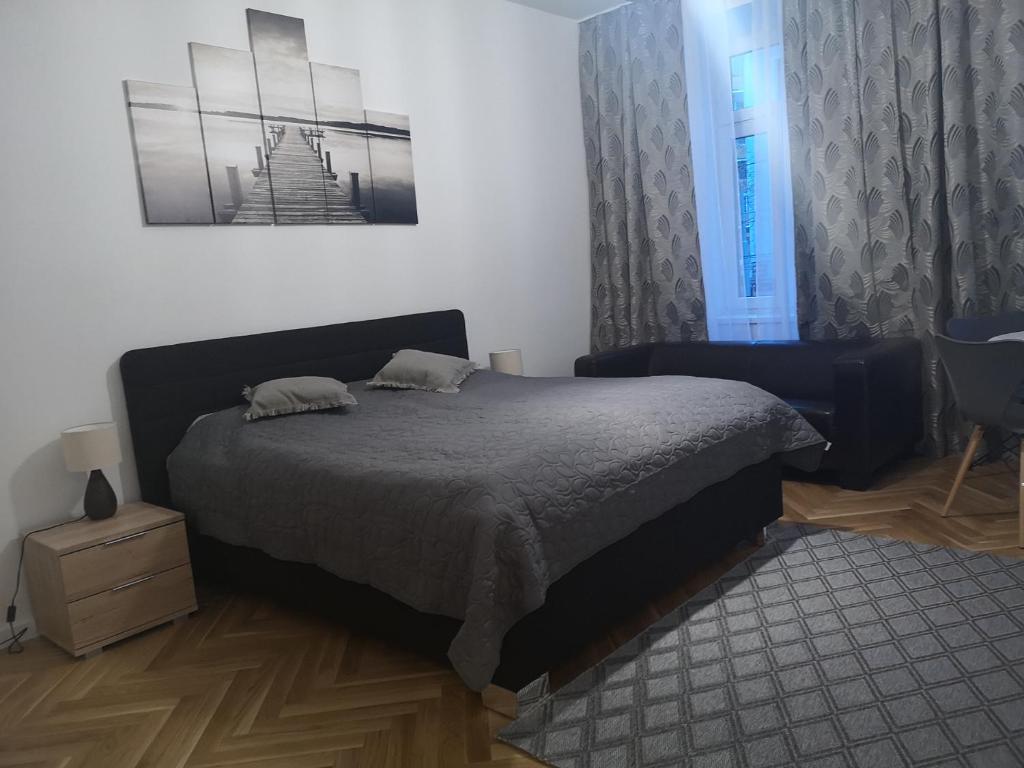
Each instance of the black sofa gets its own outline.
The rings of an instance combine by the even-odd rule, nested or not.
[[[782,398],[803,415],[831,444],[822,462],[822,470],[837,471],[843,488],[862,490],[869,487],[874,472],[892,459],[908,454],[923,435],[921,343],[912,338],[875,341],[655,343],[579,357],[574,364],[577,377],[637,377],[659,375],[681,375],[746,381]]]

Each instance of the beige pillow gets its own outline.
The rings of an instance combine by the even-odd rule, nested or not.
[[[397,352],[366,386],[370,389],[412,389],[451,394],[460,392],[459,385],[472,373],[476,370],[476,364],[466,359],[416,350],[403,349]]]
[[[250,407],[244,415],[245,421],[253,421],[261,418],[330,409],[358,404],[353,395],[349,393],[345,384],[333,378],[308,376],[276,379],[261,383],[255,387],[246,387],[243,391],[243,395],[250,403]]]

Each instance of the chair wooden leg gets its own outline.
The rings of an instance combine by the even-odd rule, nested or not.
[[[973,461],[975,455],[984,435],[984,429],[980,426],[976,426],[971,435],[962,461],[959,468],[953,485],[949,493],[941,514],[944,518],[948,516],[956,496],[960,489]]]

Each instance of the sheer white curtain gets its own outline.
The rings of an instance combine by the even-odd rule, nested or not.
[[[689,105],[695,187],[707,309],[709,339],[713,340],[797,339],[793,219],[783,60],[781,0],[683,0],[684,52]]]

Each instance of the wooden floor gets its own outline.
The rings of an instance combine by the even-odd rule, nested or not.
[[[971,471],[957,496],[949,517],[941,518],[941,511],[956,472],[959,456],[936,461],[920,459],[906,462],[883,476],[872,491],[861,493],[818,484],[787,482],[785,488],[785,519],[869,534],[993,553],[1013,557],[1024,557],[1024,552],[1018,546],[1018,484],[1016,468],[999,462],[978,467]]]
[[[406,766],[504,768],[541,765],[491,738],[506,719],[482,706],[480,696],[465,689],[450,670],[349,634],[341,628],[246,597],[209,595],[202,599],[202,611],[180,625],[161,628],[122,643],[91,659],[75,662],[42,639],[28,642],[21,656],[0,655],[0,766],[46,766],[114,768],[121,766],[259,766],[263,768]],[[786,519],[1020,557],[1016,547],[1015,476],[1000,464],[973,472],[952,517],[944,521],[937,514],[955,471],[955,460],[936,463],[912,461],[883,479],[874,491],[858,494],[819,484],[787,482]],[[640,612],[553,675],[555,685],[572,677],[750,553],[743,549]],[[975,515],[1000,510],[994,517]]]

